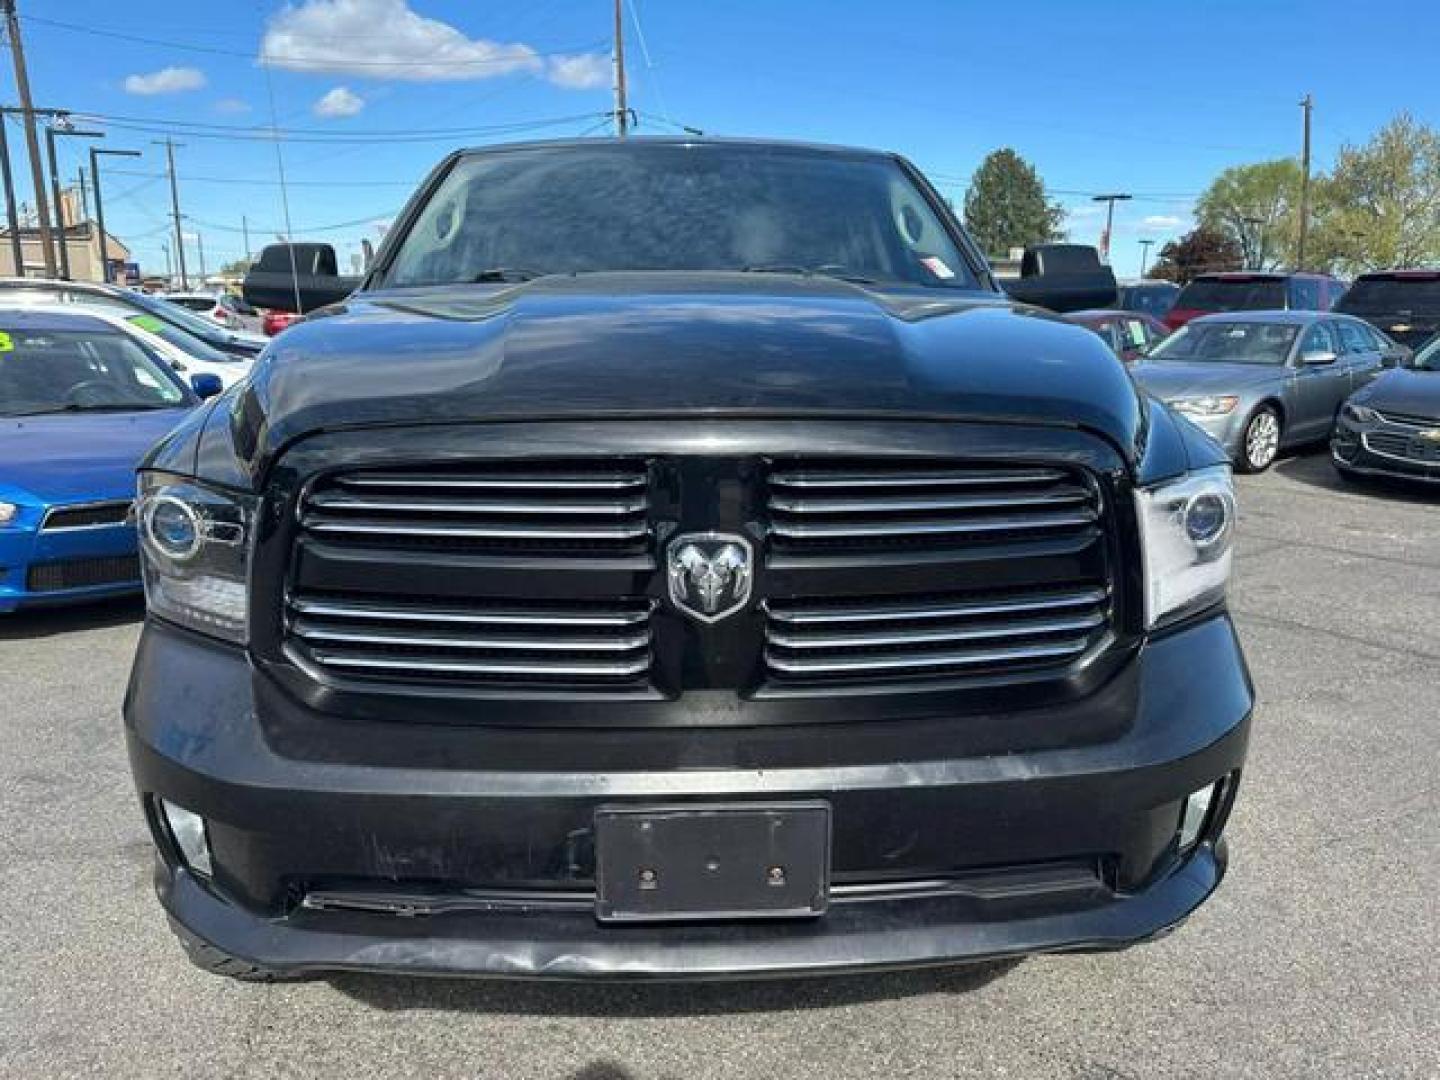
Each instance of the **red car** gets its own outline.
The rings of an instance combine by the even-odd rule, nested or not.
[[[299,321],[303,317],[295,313],[269,309],[265,309],[262,314],[262,331],[267,336],[274,336],[287,328],[295,322]]]
[[[1308,273],[1266,272],[1222,272],[1197,275],[1180,292],[1163,320],[1170,329],[1177,329],[1194,317],[1208,313],[1258,310],[1306,310],[1329,311],[1345,291],[1347,283],[1327,275]]]
[[[1069,313],[1063,316],[1067,320],[1086,327],[1099,335],[1125,363],[1133,363],[1152,345],[1168,335],[1169,331],[1161,321],[1141,311],[1092,309]]]

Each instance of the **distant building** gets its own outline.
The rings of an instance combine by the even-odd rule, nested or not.
[[[66,227],[65,240],[71,279],[79,281],[102,282],[99,230],[92,220]],[[45,262],[38,228],[23,226],[19,229],[24,266],[24,276],[40,277],[45,275]],[[131,261],[131,252],[127,246],[112,235],[108,237],[107,254],[112,266],[112,281],[123,281],[125,273],[124,264]],[[16,276],[9,228],[0,228],[0,276]]]

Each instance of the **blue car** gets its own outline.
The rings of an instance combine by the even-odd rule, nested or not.
[[[80,313],[0,309],[0,613],[31,606],[79,601],[137,591],[141,586],[134,527],[128,516],[135,489],[135,468],[145,451],[169,432],[200,399],[220,390],[214,376],[199,376],[196,387],[187,386],[163,359],[102,320]]]

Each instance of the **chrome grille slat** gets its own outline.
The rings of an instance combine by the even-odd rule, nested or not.
[[[558,557],[611,553],[637,555],[648,552],[650,531],[649,466],[645,462],[490,461],[353,471],[318,477],[303,493],[298,513],[302,532],[333,545],[427,551],[440,547],[488,553],[551,554]]]
[[[943,460],[886,459],[858,461],[839,458],[774,463],[769,475],[767,504],[774,555],[799,556],[809,553],[830,555],[844,550],[949,549],[969,544],[992,543],[1004,537],[1043,539],[1068,536],[1084,539],[1093,537],[1102,512],[1098,488],[1080,470],[1057,466],[977,464],[970,466]]]
[[[292,628],[292,634],[301,640],[318,642],[476,650],[547,652],[602,652],[631,651],[650,644],[649,631],[618,638],[558,638],[486,637],[482,638],[410,633],[387,633],[363,630],[334,629],[317,626],[300,620]]]
[[[1096,522],[1097,516],[1093,510],[1071,512],[999,517],[944,520],[906,520],[887,523],[845,523],[835,522],[795,523],[788,521],[772,522],[772,532],[783,537],[829,539],[956,535],[1029,531],[1087,525]]]
[[[765,603],[765,663],[772,680],[816,687],[832,682],[904,678],[912,679],[1026,670],[1069,663],[1103,640],[1108,631],[1112,607],[1109,588],[1083,583],[1072,588],[1030,594],[927,597],[887,596],[828,604],[804,599],[770,600]]]
[[[825,625],[897,620],[927,620],[1057,610],[1100,603],[1109,595],[1105,588],[1093,588],[1065,594],[1008,598],[981,602],[921,604],[910,606],[894,604],[871,607],[770,607],[766,612],[772,620],[779,623],[805,623]]]
[[[960,650],[910,654],[895,656],[866,656],[839,658],[797,658],[777,655],[767,649],[766,660],[770,667],[783,673],[799,675],[864,674],[879,671],[888,672],[957,667],[970,667],[1018,661],[1050,660],[1077,656],[1087,648],[1088,639],[1083,638],[1040,645],[1031,645],[983,650]]]
[[[769,640],[773,645],[798,649],[833,649],[878,648],[901,645],[978,641],[1067,632],[1090,631],[1105,622],[1102,615],[1096,613],[1070,619],[1048,620],[935,630],[913,630],[816,636],[774,631],[769,634]]]
[[[296,594],[287,599],[287,642],[296,658],[340,677],[381,679],[390,683],[444,682],[472,686],[504,686],[527,680],[551,689],[632,689],[646,682],[651,663],[653,601],[643,598],[620,598],[593,603],[495,601],[428,601],[422,598],[338,598]]]
[[[311,498],[310,506],[330,511],[400,513],[518,515],[527,514],[554,515],[625,515],[643,511],[648,504],[643,497],[603,503],[547,502],[533,499],[498,502],[411,500],[357,498],[331,493],[321,493]]]
[[[332,616],[351,619],[435,623],[460,623],[480,625],[618,627],[648,622],[653,605],[624,612],[526,612],[510,610],[486,611],[466,611],[438,608],[381,607],[335,601],[320,601],[298,598],[290,601],[291,609],[303,615]]]
[[[401,672],[416,675],[434,674],[484,676],[534,676],[548,679],[563,678],[635,678],[645,673],[650,667],[650,658],[646,656],[631,661],[597,662],[532,663],[489,661],[469,661],[423,658],[402,658],[354,653],[333,653],[321,650],[311,652],[312,658],[325,667],[365,671]]]

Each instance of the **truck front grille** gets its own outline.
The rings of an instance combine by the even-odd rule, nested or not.
[[[456,550],[536,552],[632,552],[645,549],[648,541],[648,478],[644,463],[495,463],[418,469],[374,470],[336,474],[315,484],[302,501],[300,524],[305,534],[327,544],[417,550]]]
[[[1093,486],[1071,470],[1057,467],[991,466],[967,467],[945,462],[897,462],[811,460],[777,464],[770,474],[768,508],[777,553],[833,552],[849,549],[944,548],[1016,538],[1051,536],[1094,529],[1099,519],[1098,495]]]
[[[1109,624],[1109,592],[1102,586],[1087,586],[1065,590],[1033,593],[979,593],[821,601],[766,601],[765,658],[770,677],[785,682],[853,681],[928,676],[993,674],[1068,663],[1102,641]]]
[[[626,689],[646,682],[651,661],[651,601],[635,598],[603,604],[536,602],[474,603],[301,595],[287,601],[289,641],[298,659],[340,677],[400,682],[435,682],[481,685],[529,683],[552,687]]]

